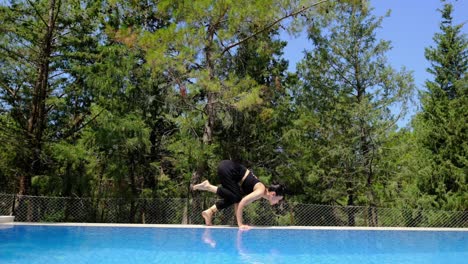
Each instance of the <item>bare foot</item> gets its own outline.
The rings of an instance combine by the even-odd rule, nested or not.
[[[210,209],[208,209],[202,212],[202,217],[204,218],[205,222],[205,223],[207,226],[211,226],[212,224],[213,211]]]
[[[206,191],[208,187],[209,185],[210,187],[210,184],[208,180],[203,181],[202,183],[198,184],[192,186],[192,190],[199,190]]]

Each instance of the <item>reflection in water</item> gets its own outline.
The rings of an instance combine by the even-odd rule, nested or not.
[[[216,246],[216,242],[212,237],[211,233],[211,229],[209,228],[205,228],[205,230],[202,236],[202,241],[210,246],[210,247],[215,248]]]
[[[243,263],[252,263],[256,264],[263,263],[275,263],[279,256],[279,252],[273,245],[273,241],[265,240],[262,238],[254,235],[249,237],[252,238],[258,237],[254,241],[248,240],[246,243],[242,242],[246,239],[249,232],[253,232],[250,230],[243,230],[239,229],[237,233],[236,245],[239,256]],[[259,247],[267,252],[262,253],[258,251]]]
[[[244,235],[250,230],[243,230],[239,229],[237,233],[236,245],[238,253],[242,261],[246,263],[262,263],[260,262],[254,262],[254,261],[247,251],[243,244],[243,235]]]
[[[235,254],[230,256],[230,260],[234,263],[281,263],[285,262],[285,252],[294,252],[301,251],[301,245],[294,241],[292,242],[286,238],[292,238],[286,234],[283,234],[281,230],[275,230],[275,231],[260,229],[243,230],[239,229],[228,229],[206,228],[199,234],[202,244],[207,245],[205,249],[210,247],[210,252],[214,253],[218,256],[224,255]],[[300,235],[294,238],[300,240]]]

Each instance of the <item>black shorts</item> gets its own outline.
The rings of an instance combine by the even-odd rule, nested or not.
[[[245,174],[247,170],[244,166],[229,160],[225,160],[220,163],[218,167],[218,175],[221,185],[217,190],[217,194],[222,198],[216,202],[216,207],[221,210],[230,206],[233,204],[240,202],[244,194],[241,190],[239,183]]]
[[[217,209],[223,209],[228,207],[233,204],[238,203],[242,200],[243,196],[250,194],[253,190],[254,186],[259,182],[258,178],[250,171],[246,178],[242,184],[242,186],[238,186],[240,181],[236,181],[236,179],[231,178],[224,175],[219,175],[221,182],[222,186],[218,187],[217,194],[223,199],[217,200],[216,205]]]

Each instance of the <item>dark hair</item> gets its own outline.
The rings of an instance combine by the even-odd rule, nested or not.
[[[268,189],[269,192],[275,192],[277,196],[284,196],[285,192],[286,189],[284,185],[280,184],[273,184],[269,186]]]

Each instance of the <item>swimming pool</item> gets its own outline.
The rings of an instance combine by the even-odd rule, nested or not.
[[[177,263],[352,263],[467,263],[468,255],[468,231],[409,231],[310,229],[290,229],[272,228],[254,229],[247,231],[240,231],[236,228],[194,228],[136,227],[124,226],[114,227],[94,226],[0,225],[0,264],[19,263],[37,264],[42,263]]]

